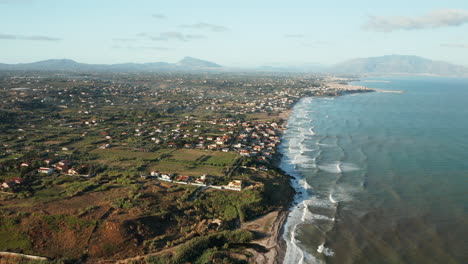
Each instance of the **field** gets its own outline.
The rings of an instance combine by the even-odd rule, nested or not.
[[[189,149],[179,149],[169,154],[163,159],[154,163],[150,163],[148,167],[151,170],[158,170],[164,173],[177,173],[192,176],[200,176],[204,174],[207,174],[215,176],[224,176],[226,171],[234,162],[238,158],[238,154],[234,152],[227,152],[229,153]]]

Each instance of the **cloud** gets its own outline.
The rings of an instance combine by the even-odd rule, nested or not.
[[[468,11],[457,9],[439,9],[424,15],[415,17],[395,16],[371,16],[367,22],[363,27],[365,30],[384,32],[391,32],[397,30],[413,30],[433,28],[437,28],[459,26],[468,23]]]
[[[227,31],[230,29],[228,28],[220,25],[216,25],[207,23],[195,23],[197,24],[185,25],[181,25],[179,26],[183,28],[196,29],[202,29],[211,31],[216,32],[222,32]]]
[[[53,37],[38,35],[27,36],[11,34],[0,34],[0,39],[7,40],[24,40],[43,41],[59,41],[63,39]]]
[[[186,42],[193,40],[199,39],[203,39],[208,38],[204,35],[196,34],[185,34],[181,32],[173,31],[169,31],[171,32],[163,32],[156,35],[152,35],[147,33],[140,33],[136,35],[139,37],[145,37],[151,39],[149,40],[158,41],[167,41],[172,40]]]
[[[286,34],[285,37],[288,38],[303,38],[307,37],[306,35],[302,34]]]
[[[152,14],[152,18],[159,19],[167,19],[167,16],[160,14]]]
[[[114,41],[127,42],[136,41],[136,38],[113,38]]]
[[[450,43],[444,43],[439,45],[442,47],[451,48],[468,48],[468,44],[464,44]]]
[[[122,46],[116,45],[111,48],[117,49],[121,49],[136,50],[153,50],[166,51],[171,49],[166,47],[162,47],[144,46]]]
[[[309,47],[316,47],[314,48],[329,46],[335,45],[331,42],[318,40],[312,42],[302,43],[302,46]]]

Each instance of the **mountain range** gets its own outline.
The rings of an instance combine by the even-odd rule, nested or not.
[[[194,71],[213,70],[221,68],[221,66],[215,63],[190,57],[186,57],[176,63],[159,62],[149,63],[133,63],[111,64],[87,64],[81,63],[68,59],[53,59],[30,63],[14,64],[0,64],[0,70],[7,71],[73,71],[81,72],[98,71],[133,72],[146,71],[148,72],[153,71],[157,72],[158,71]]]
[[[387,56],[353,59],[337,64],[328,69],[328,71],[336,73],[357,74],[428,74],[448,76],[468,75],[468,68],[463,66],[451,64],[446,62],[439,61],[435,61],[416,56],[394,55],[385,55]]]
[[[307,64],[295,66],[281,67],[270,65],[266,65],[261,67],[248,69],[224,67],[213,62],[198,59],[190,57],[186,57],[175,63],[160,62],[148,63],[99,64],[86,64],[67,59],[54,59],[30,63],[14,64],[0,64],[0,71],[64,71],[87,72],[97,71],[106,72],[176,72],[219,71],[227,72],[231,71],[286,72],[316,72],[346,74],[427,74],[447,76],[468,76],[468,68],[463,66],[447,63],[448,62],[435,61],[416,56],[396,55],[385,55],[387,56],[353,59],[327,67],[314,64]]]

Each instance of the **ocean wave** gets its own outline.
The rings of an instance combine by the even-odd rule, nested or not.
[[[324,246],[325,244],[326,243],[322,243],[317,249],[317,252],[325,255],[330,257],[335,255],[335,254],[331,249]]]
[[[362,170],[356,165],[352,163],[344,162],[336,162],[334,163],[318,164],[317,167],[321,170],[325,171],[329,173],[342,173],[355,171]]]

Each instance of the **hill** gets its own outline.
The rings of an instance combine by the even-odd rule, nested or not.
[[[451,64],[446,62],[435,61],[416,56],[394,55],[385,55],[387,56],[352,59],[335,65],[330,68],[330,72],[338,73],[357,74],[428,74],[452,76],[467,75],[468,73],[468,68],[463,66]]]
[[[222,66],[212,62],[189,57],[187,57],[176,63],[159,62],[147,63],[133,63],[111,64],[87,64],[81,63],[68,59],[52,59],[30,63],[12,64],[0,64],[0,70],[7,71],[80,71],[87,72],[85,71],[118,72],[140,72],[163,71],[202,71],[220,69]]]

